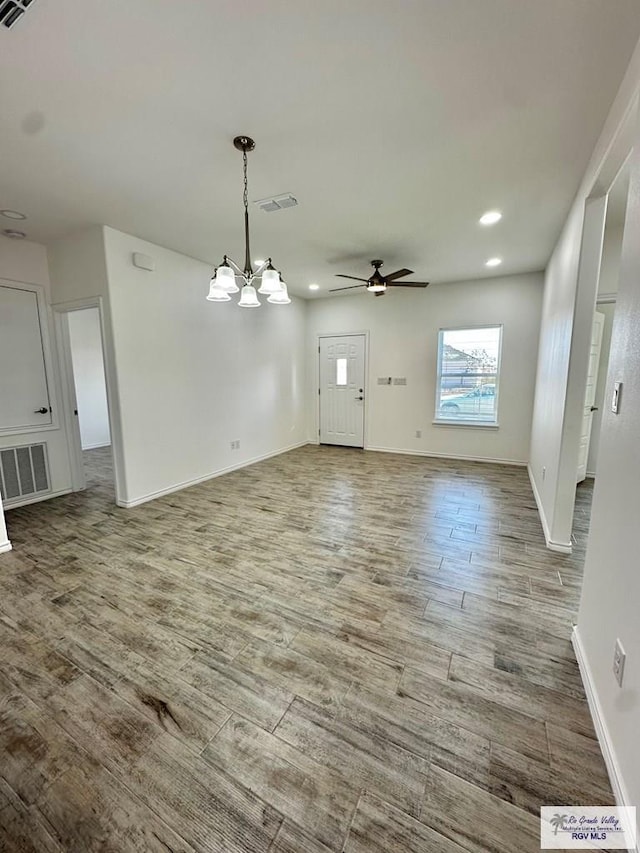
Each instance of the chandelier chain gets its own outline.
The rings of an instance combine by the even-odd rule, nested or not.
[[[247,153],[245,148],[243,151],[243,167],[244,183],[243,198],[244,208],[246,212],[248,209],[248,189],[247,166]]]

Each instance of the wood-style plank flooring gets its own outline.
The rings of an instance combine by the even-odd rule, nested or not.
[[[569,637],[578,604],[591,493],[588,483],[578,488],[574,554],[566,557],[547,551],[524,469],[309,446],[127,511],[114,506],[107,451],[91,451],[89,490],[7,513],[14,552],[0,556],[0,847],[1,851],[219,851],[223,853],[465,853],[526,853],[539,850],[539,805],[613,803]]]

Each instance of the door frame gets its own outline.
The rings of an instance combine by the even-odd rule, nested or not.
[[[46,385],[49,405],[51,409],[51,423],[31,426],[0,428],[0,436],[47,432],[60,429],[63,419],[58,412],[59,404],[57,393],[55,377],[51,329],[52,325],[52,315],[46,298],[44,285],[17,281],[0,277],[0,286],[35,293],[41,336]]]
[[[364,336],[364,380],[365,394],[363,410],[363,450],[368,450],[368,403],[370,387],[369,376],[369,357],[370,335],[369,330],[360,330],[356,331],[316,333],[316,381],[317,387],[315,411],[315,425],[314,444],[320,444],[320,352],[320,340],[326,338],[337,338],[353,336]]]
[[[103,301],[101,295],[53,305],[61,378],[63,405],[63,413],[70,465],[73,492],[83,490],[86,486],[78,416],[74,412],[77,408],[71,344],[68,321],[68,315],[73,312],[96,308],[98,312],[101,337],[101,342],[111,440],[111,453],[113,460],[116,502],[119,503],[120,489],[117,443],[116,436],[119,436],[118,426],[114,413],[114,384],[107,353]]]

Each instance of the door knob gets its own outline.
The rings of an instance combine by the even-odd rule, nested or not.
[[[49,410],[45,407],[43,406],[36,410],[34,410],[34,413],[44,414],[48,414]]]
[[[591,405],[590,411],[593,412],[598,411],[598,407],[592,406]]]
[[[363,396],[359,396],[355,398],[356,400],[361,401],[365,398]]]

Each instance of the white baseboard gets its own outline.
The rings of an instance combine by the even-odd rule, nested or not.
[[[86,451],[103,448],[112,446],[110,441],[106,443],[101,443],[93,444],[85,446],[82,446],[82,451]]]
[[[585,690],[590,711],[609,777],[617,806],[633,806],[628,794],[602,710],[591,672],[580,637],[578,626],[574,626],[571,639]],[[637,845],[632,853],[640,853]]]
[[[31,497],[18,500],[14,502],[4,503],[4,508],[5,512],[25,506],[62,496],[71,493],[73,490],[68,488],[51,492],[45,492]]]
[[[155,499],[181,490],[204,482],[242,468],[247,467],[275,456],[280,455],[308,444],[309,443],[306,439],[289,446],[258,456],[207,474],[201,477],[175,484],[160,490],[127,501],[123,500],[118,500],[116,505],[126,508],[131,508],[145,503]]]
[[[522,467],[526,466],[526,462],[519,460],[500,458],[441,453],[437,452],[376,446],[367,445],[364,449],[368,451],[428,457],[474,462],[478,462]]]
[[[0,553],[3,553],[8,552],[12,550],[12,546],[10,540],[3,541],[5,542],[0,543]]]
[[[527,469],[531,486],[541,522],[545,538],[546,546],[549,550],[560,553],[568,554],[572,554],[572,547],[571,543],[558,542],[551,539],[549,528],[545,512],[530,465],[527,463]]]

